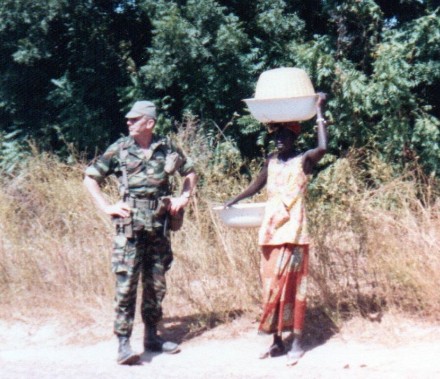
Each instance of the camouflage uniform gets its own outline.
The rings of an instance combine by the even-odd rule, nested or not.
[[[165,273],[169,268],[173,259],[169,233],[166,227],[166,215],[155,215],[159,197],[171,195],[172,189],[171,177],[174,172],[165,172],[165,162],[170,155],[179,156],[181,163],[177,170],[181,176],[185,176],[193,171],[192,161],[166,139],[154,136],[150,147],[146,154],[141,150],[132,137],[123,137],[110,146],[103,155],[87,168],[85,174],[91,177],[100,183],[108,176],[114,174],[118,179],[121,187],[123,186],[121,149],[125,149],[128,154],[125,160],[127,168],[130,203],[132,210],[133,226],[134,232],[132,237],[127,238],[122,227],[117,227],[112,258],[112,270],[116,276],[116,288],[115,305],[116,317],[114,327],[115,335],[130,337],[132,330],[135,311],[137,286],[141,272],[143,289],[141,309],[142,319],[146,325],[156,325],[162,316],[162,309],[161,304],[166,291]]]

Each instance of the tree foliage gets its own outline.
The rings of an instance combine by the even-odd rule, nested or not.
[[[46,0],[26,1],[4,0],[0,5],[0,73],[0,120],[2,131],[18,130],[22,139],[31,138],[37,140],[44,148],[63,153],[69,144],[74,144],[77,149],[90,149],[122,131],[123,121],[120,114],[121,106],[118,90],[128,84],[128,75],[124,62],[131,45],[144,46],[147,42],[147,35],[138,36],[138,31],[146,25],[147,19],[128,7],[123,14],[117,12],[118,1],[78,1]]]
[[[217,133],[218,129],[237,143],[244,155],[253,156],[260,154],[256,144],[265,144],[265,128],[249,117],[242,99],[252,97],[258,75],[264,70],[282,66],[303,67],[309,74],[316,88],[329,93],[327,115],[334,124],[330,127],[332,153],[339,157],[352,147],[378,149],[386,160],[402,164],[417,159],[429,173],[440,171],[439,93],[440,85],[440,13],[438,1],[406,0],[393,1],[277,0],[240,1],[236,0],[85,0],[81,1],[53,0],[3,0],[0,7],[0,127],[4,135],[13,136],[15,140],[33,138],[44,148],[66,155],[69,146],[94,153],[125,130],[123,115],[130,103],[141,97],[153,100],[160,106],[160,129],[168,131],[188,113],[196,115],[206,133]],[[300,142],[306,144],[315,143],[310,121]]]

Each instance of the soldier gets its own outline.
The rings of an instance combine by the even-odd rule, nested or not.
[[[126,115],[129,135],[118,140],[107,149],[104,154],[88,167],[85,172],[84,184],[98,207],[115,220],[116,230],[112,260],[112,269],[116,277],[115,312],[114,332],[119,339],[118,364],[135,364],[141,357],[132,351],[129,340],[132,332],[136,301],[137,286],[140,273],[142,273],[142,300],[141,309],[142,319],[145,325],[144,346],[146,351],[174,353],[179,351],[178,344],[163,340],[157,333],[157,325],[162,317],[162,303],[166,290],[165,273],[170,267],[173,257],[170,242],[170,228],[176,228],[174,222],[183,221],[183,210],[187,205],[195,187],[197,178],[191,161],[182,151],[174,146],[168,139],[157,136],[153,133],[156,122],[156,107],[151,101],[137,101]],[[113,174],[118,178],[121,200],[114,204],[109,204],[99,187],[106,177]],[[177,197],[171,197],[172,191],[171,177],[176,171],[184,178],[181,195]]]

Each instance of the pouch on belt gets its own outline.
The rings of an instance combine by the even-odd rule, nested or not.
[[[176,215],[171,215],[168,210],[170,202],[170,197],[163,197],[159,199],[158,207],[154,213],[156,217],[160,217],[166,215],[168,222],[168,226],[171,231],[176,231],[180,230],[183,224],[184,216],[184,210],[185,209],[181,208]]]

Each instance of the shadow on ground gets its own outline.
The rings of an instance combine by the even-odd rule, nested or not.
[[[232,321],[244,315],[246,313],[241,310],[231,310],[227,314],[221,313],[209,313],[201,314],[201,313],[180,317],[172,317],[164,318],[159,329],[160,334],[164,339],[168,339],[178,343],[188,341],[203,334],[204,333],[218,326]]]
[[[303,333],[303,346],[306,350],[310,350],[318,346],[323,344],[330,339],[334,335],[339,332],[339,328],[326,313],[322,307],[315,307],[307,310],[306,314],[305,325]]]
[[[239,310],[232,310],[227,315],[214,313],[204,314],[195,314],[182,317],[170,317],[164,319],[159,329],[163,338],[171,340],[180,343],[190,340],[201,335],[217,326],[226,324],[242,316],[246,315],[246,312]],[[323,344],[339,331],[337,326],[325,312],[322,307],[313,307],[307,310],[304,330],[303,335],[303,345],[306,350],[310,350],[315,347]],[[255,323],[255,331],[257,332],[258,323]],[[289,336],[288,340],[293,337]]]

